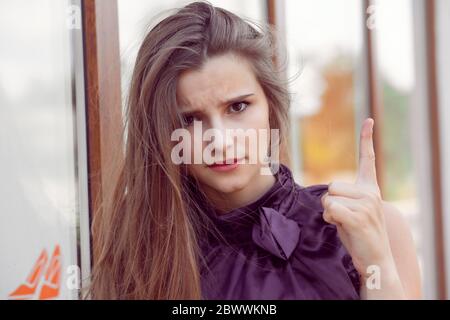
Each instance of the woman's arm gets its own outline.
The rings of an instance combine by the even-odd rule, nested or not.
[[[361,299],[422,299],[421,288],[421,279],[419,266],[415,247],[410,228],[407,222],[400,211],[390,203],[383,201],[382,205],[384,213],[386,227],[389,239],[391,254],[387,256],[385,260],[378,265],[380,268],[380,288],[375,288],[369,289],[370,285],[366,284],[371,274],[366,274],[362,276]]]
[[[363,122],[361,133],[359,171],[355,183],[331,182],[328,187],[328,192],[321,198],[324,209],[323,216],[324,220],[336,226],[340,239],[352,257],[355,267],[362,277],[360,293],[362,299],[416,299],[421,298],[421,287],[417,257],[409,227],[399,211],[393,206],[382,200],[377,180],[373,142],[373,120]]]
[[[393,205],[387,202],[383,201],[383,207],[385,215],[390,244],[396,267],[404,289],[407,299],[422,299],[422,288],[421,277],[417,254],[410,227],[401,212]]]

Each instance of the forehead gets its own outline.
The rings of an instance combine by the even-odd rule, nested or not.
[[[217,104],[230,97],[236,96],[252,92],[257,93],[260,88],[254,73],[249,62],[245,59],[233,54],[227,54],[216,56],[208,59],[199,70],[189,70],[182,73],[178,79],[177,88],[177,98],[180,102],[181,108],[188,107],[200,107],[206,104]]]

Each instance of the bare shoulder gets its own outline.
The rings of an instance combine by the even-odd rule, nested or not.
[[[421,281],[421,277],[416,248],[413,239],[411,229],[406,219],[401,211],[395,206],[389,202],[383,201],[383,207],[386,225],[390,242],[391,248],[393,254],[397,269],[405,290],[410,299],[422,299]]]

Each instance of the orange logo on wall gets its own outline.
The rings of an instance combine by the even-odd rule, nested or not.
[[[57,297],[60,289],[61,273],[61,254],[59,245],[56,245],[52,255],[48,264],[47,265],[48,257],[47,252],[44,248],[40,255],[32,268],[29,275],[24,283],[23,283],[14,291],[9,296],[10,299],[20,300],[25,299],[32,299],[37,293],[36,297],[40,300],[48,299]],[[42,278],[42,284],[39,290],[37,290],[40,282]]]

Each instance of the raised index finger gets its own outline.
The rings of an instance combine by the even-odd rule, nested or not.
[[[359,156],[359,169],[357,178],[357,182],[366,183],[372,183],[377,185],[376,167],[375,158],[375,154],[373,142],[373,133],[374,119],[368,118],[363,122],[360,135]]]

